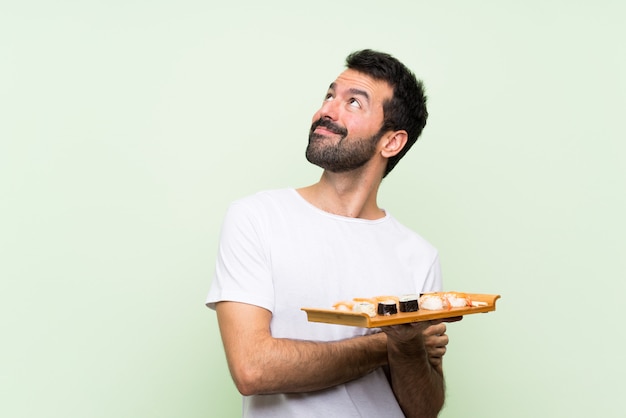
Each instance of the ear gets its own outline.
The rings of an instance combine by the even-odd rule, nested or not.
[[[381,155],[386,158],[392,157],[396,155],[403,149],[406,144],[408,139],[408,133],[404,130],[390,132],[385,136],[382,142]]]

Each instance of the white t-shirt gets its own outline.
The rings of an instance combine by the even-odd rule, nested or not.
[[[321,341],[333,341],[378,331],[355,327],[308,322],[302,307],[330,308],[335,302],[360,297],[411,294],[442,290],[442,283],[437,250],[418,235],[402,225],[388,213],[382,218],[375,220],[343,217],[325,212],[308,203],[293,188],[259,193],[237,201],[230,205],[223,224],[214,278],[206,302],[213,310],[217,301],[237,301],[262,307],[272,312],[271,332],[274,337]],[[403,417],[389,384],[381,369],[360,379],[325,390],[311,393],[245,396],[243,408],[245,417],[309,417],[332,416],[352,417],[369,416]]]

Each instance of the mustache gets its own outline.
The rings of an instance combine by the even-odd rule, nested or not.
[[[328,119],[321,118],[314,122],[313,121],[310,131],[311,134],[318,127],[323,127],[336,134],[344,136],[347,136],[348,132],[346,128],[340,126],[334,123]]]

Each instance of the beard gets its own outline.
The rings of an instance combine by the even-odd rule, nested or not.
[[[309,142],[306,151],[306,157],[308,161],[328,171],[336,173],[345,172],[357,169],[365,165],[372,157],[375,153],[377,144],[380,139],[383,135],[382,129],[374,135],[368,138],[348,138],[348,130],[335,124],[327,119],[319,119],[312,124],[309,135]],[[340,136],[339,141],[331,143],[331,138],[314,132],[319,125]]]

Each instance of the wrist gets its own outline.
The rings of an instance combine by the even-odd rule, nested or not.
[[[370,351],[369,356],[376,362],[376,366],[379,367],[384,366],[388,364],[388,340],[387,335],[383,332],[372,334],[365,336],[370,339],[370,344],[368,344]]]
[[[410,358],[413,359],[421,357],[427,357],[428,355],[426,348],[422,339],[403,341],[399,341],[388,338],[387,341],[387,350],[390,356]]]

